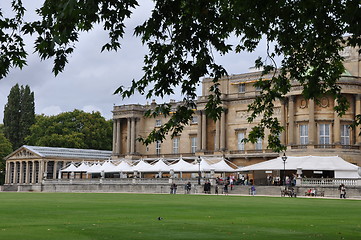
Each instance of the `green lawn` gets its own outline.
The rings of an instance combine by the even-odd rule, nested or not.
[[[263,197],[191,195],[170,195],[99,193],[6,193],[2,192],[0,196],[0,240],[7,240],[50,240],[120,239],[125,240],[132,239],[194,239],[198,240],[203,239],[213,240],[226,239],[263,239],[361,239],[361,201],[355,200],[295,198]],[[163,220],[156,220],[161,216]]]

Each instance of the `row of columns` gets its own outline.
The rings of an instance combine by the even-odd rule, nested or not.
[[[295,130],[295,96],[289,96],[288,101],[288,132],[287,130],[288,136],[288,145],[296,145],[295,133],[294,128]],[[309,111],[308,120],[309,132],[308,141],[311,146],[317,144],[317,130],[315,118],[315,102],[311,98],[308,102],[308,107]],[[335,111],[334,116],[334,121],[333,132],[334,138],[333,140],[334,144],[341,144],[341,135],[340,131],[341,127],[341,119]],[[356,94],[355,103],[355,115],[361,114],[361,96]],[[282,126],[286,126],[285,104],[284,100],[281,104],[281,122]],[[357,127],[355,133],[355,139],[357,145],[361,145],[360,127]],[[286,135],[284,131],[281,136],[281,143],[286,144]],[[338,104],[336,100],[334,101],[335,106]]]
[[[48,167],[50,161],[36,160],[29,160],[25,161],[6,161],[6,169],[7,169],[5,177],[5,184],[32,184],[41,183],[42,179],[47,177]],[[66,162],[64,161],[51,161],[55,164],[53,166],[51,179],[56,179],[58,172],[61,168],[65,166]]]
[[[197,111],[198,115],[198,119],[197,138],[197,151],[203,152],[202,151],[207,151],[207,118],[206,114],[204,110]],[[214,150],[217,151],[224,151],[226,148],[226,119],[225,112],[223,111],[220,118],[215,123],[215,137]]]
[[[125,152],[122,148],[122,130],[121,121],[124,119],[113,119],[113,155],[118,156],[122,154],[131,154],[129,155],[136,153],[136,135],[138,118],[133,117],[127,118],[126,117],[127,125],[127,139]]]

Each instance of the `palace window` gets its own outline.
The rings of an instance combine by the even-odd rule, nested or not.
[[[161,120],[159,119],[158,118],[155,122],[155,126],[158,127],[160,127],[162,124]]]
[[[304,124],[302,125],[300,125],[300,143],[301,145],[305,145],[308,144],[308,125]]]
[[[350,145],[350,125],[341,125],[341,144],[344,145]]]
[[[240,84],[238,86],[238,92],[241,93],[245,93],[245,91],[246,87],[244,83]]]
[[[156,141],[156,153],[158,156],[161,152],[161,141]]]
[[[262,138],[258,138],[257,142],[255,144],[255,149],[258,150],[262,150]]]
[[[330,124],[319,124],[319,144],[324,144],[322,145],[330,144]]]
[[[174,154],[178,154],[179,152],[179,138],[177,137],[178,138],[174,138],[173,141],[173,152]]]
[[[261,87],[257,86],[255,86],[255,90],[257,91],[261,91],[263,89]]]
[[[191,137],[191,153],[195,153],[197,149],[197,137]]]
[[[193,116],[191,119],[191,124],[197,124],[198,122],[198,117],[197,116]]]
[[[241,151],[244,151],[245,149],[245,144],[242,140],[246,137],[245,136],[244,132],[238,132],[237,135],[237,149]]]

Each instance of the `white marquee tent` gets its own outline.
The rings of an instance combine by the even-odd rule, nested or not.
[[[324,171],[334,171],[335,175],[334,178],[361,178],[358,174],[358,169],[359,167],[344,160],[340,157],[336,156],[302,156],[298,157],[294,156],[288,156],[286,161],[285,166],[281,157],[267,161],[245,167],[238,169],[242,172],[247,171],[257,171],[261,170],[263,171],[278,170],[282,170],[285,168],[287,170],[295,170],[299,169],[303,170]]]
[[[70,165],[60,171],[64,172],[78,172],[78,168],[72,163]]]
[[[126,162],[128,161],[123,160],[116,166],[115,167],[113,172],[132,172],[134,171],[132,166],[131,165]]]
[[[86,162],[82,162],[77,168],[77,171],[80,172],[85,172],[89,171],[90,167]]]
[[[73,162],[67,167],[61,170],[63,172],[86,172],[90,174],[95,173],[102,173],[100,172],[109,173],[128,173],[136,171],[142,173],[157,173],[161,172],[165,173],[173,171],[179,173],[196,173],[200,170],[202,172],[212,172],[210,171],[219,172],[235,172],[239,169],[232,168],[223,158],[203,158],[202,156],[200,164],[193,158],[186,159],[186,162],[183,158],[175,159],[154,159],[153,164],[148,163],[149,159],[146,160],[144,159],[134,162],[133,166],[130,161],[125,159],[117,160],[108,160],[104,162],[100,162],[92,163],[83,162],[77,167]],[[193,160],[193,162],[189,162],[189,160]]]
[[[169,172],[170,170],[170,166],[166,164],[163,160],[158,160],[155,164],[151,165],[147,170],[147,172]]]

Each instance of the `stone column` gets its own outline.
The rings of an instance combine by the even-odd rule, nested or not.
[[[221,118],[220,135],[220,148],[223,152],[226,148],[226,113],[223,111],[221,114]]]
[[[15,184],[18,183],[18,179],[19,181],[18,176],[18,172],[17,167],[18,163],[16,162],[14,162],[14,182]]]
[[[56,161],[54,161],[53,170],[53,179],[57,179],[57,166],[58,162]]]
[[[38,173],[38,183],[41,183],[42,182],[43,174],[43,169],[44,169],[43,165],[43,161],[39,160],[41,161],[38,161],[39,166]]]
[[[197,125],[198,123],[197,128],[197,151],[200,151],[201,150],[202,140],[202,113],[201,111],[197,111],[197,116],[198,118]]]
[[[116,134],[116,152],[115,150],[116,155],[120,155],[121,151],[121,138],[120,123],[120,119],[117,119],[116,128],[117,133]]]
[[[33,185],[36,181],[35,180],[36,171],[35,168],[36,170],[35,161],[32,161],[32,177],[31,182]]]
[[[361,95],[359,94],[356,95],[355,110],[355,115],[360,115],[361,113]],[[361,145],[360,127],[361,126],[356,126],[358,127],[355,127],[355,135],[356,143],[357,145]]]
[[[334,144],[339,145],[341,144],[340,127],[341,129],[340,121],[340,117],[339,117],[337,112],[334,112],[334,124],[333,128],[334,138]],[[338,104],[336,100],[334,102],[335,107],[336,106],[338,105]]]
[[[29,161],[26,161],[26,174],[25,178],[26,178],[25,180],[25,184],[29,184],[29,175],[30,177],[29,168]]]
[[[314,101],[313,99],[309,99],[309,105],[308,103],[309,113],[309,144],[311,145],[315,145],[316,143],[316,134],[317,128],[316,130],[315,115],[315,106]]]
[[[117,140],[116,142],[117,138],[117,123],[118,119],[113,119],[113,146],[112,151],[113,149],[113,155],[117,154],[116,153],[116,152],[117,146],[116,148]]]
[[[127,121],[127,154],[130,154],[131,150],[131,118],[128,118]]]
[[[286,145],[286,127],[285,110],[285,100],[281,100],[281,114],[280,119],[281,117],[280,122],[281,126],[284,127],[284,131],[281,132],[280,138],[281,144]]]
[[[295,144],[294,139],[294,128],[295,130],[294,123],[294,96],[290,96],[289,99],[289,107],[288,111],[289,115],[288,118],[289,116],[288,134],[288,145],[292,145]]]
[[[19,165],[21,166],[19,166],[20,168],[19,182],[20,184],[24,183],[24,179],[23,178],[24,174],[23,169],[23,161],[20,161]]]
[[[131,120],[131,148],[130,150],[131,154],[134,154],[135,152],[136,134],[136,120],[137,119],[133,118]]]
[[[205,111],[202,111],[202,133],[201,150],[204,151],[205,151],[207,147],[206,142],[207,133],[206,135],[207,128],[207,124],[206,123],[207,119],[206,116]]]
[[[10,168],[11,166],[9,162],[7,160],[6,162],[6,166],[5,179],[5,183],[8,184],[10,183],[10,174],[11,170]]]
[[[215,137],[214,150],[217,151],[219,150],[220,146],[220,119],[216,119],[218,120],[215,123],[216,126]]]

